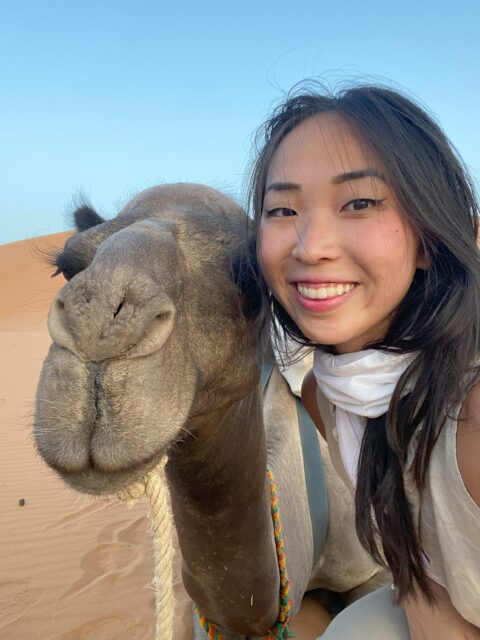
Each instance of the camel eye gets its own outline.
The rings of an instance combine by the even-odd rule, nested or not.
[[[52,278],[61,275],[68,281],[69,281],[78,273],[83,270],[83,265],[81,265],[76,261],[71,259],[67,259],[64,253],[60,253],[55,259],[53,266],[57,268],[53,274],[52,273]]]
[[[76,274],[72,271],[64,270],[66,271],[61,271],[62,274],[65,279],[65,280],[70,281]]]
[[[74,277],[72,276],[77,275],[71,271],[67,270],[64,270],[58,267],[57,268],[51,277],[53,278],[58,276],[62,274],[65,279],[65,280],[69,281]]]

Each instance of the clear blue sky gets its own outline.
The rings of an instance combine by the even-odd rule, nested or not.
[[[112,0],[0,0],[0,243],[62,230],[70,226],[66,214],[74,193],[82,189],[101,213],[110,217],[129,195],[159,182],[192,180],[223,188],[241,197],[253,133],[282,93],[305,77],[389,79],[420,99],[439,119],[480,184],[480,0],[424,0],[300,1],[184,2]]]

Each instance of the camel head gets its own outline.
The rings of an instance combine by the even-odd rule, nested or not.
[[[48,325],[53,342],[42,369],[36,400],[35,435],[37,449],[46,462],[74,489],[96,494],[112,493],[137,479],[156,466],[171,445],[195,434],[218,409],[249,394],[259,379],[259,291],[254,286],[240,287],[234,275],[249,224],[246,215],[233,201],[212,189],[198,185],[180,184],[150,188],[132,199],[113,220],[105,221],[88,206],[76,211],[77,232],[54,259],[58,270],[69,280],[56,297],[49,314]]]

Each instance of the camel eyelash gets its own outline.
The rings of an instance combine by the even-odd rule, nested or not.
[[[59,265],[58,261],[63,252],[63,248],[60,249],[56,248],[46,248],[34,247],[34,252],[38,259],[50,268],[56,270],[51,277],[58,275],[62,271],[59,271]]]

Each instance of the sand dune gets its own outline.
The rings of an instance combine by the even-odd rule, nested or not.
[[[55,235],[0,246],[0,349],[2,354],[0,372],[0,502],[2,515],[0,529],[0,639],[8,640],[154,640],[154,593],[150,587],[153,577],[153,552],[146,506],[143,502],[129,509],[124,504],[82,496],[68,489],[36,455],[31,434],[35,389],[42,362],[47,352],[50,341],[46,327],[46,318],[50,302],[64,282],[61,277],[50,279],[51,269],[40,261],[40,253],[62,246],[68,234]],[[191,640],[191,604],[181,584],[179,553],[176,554],[174,587],[176,596],[175,640]],[[324,617],[315,600],[308,600],[293,627],[300,639],[311,640],[322,631]]]
[[[154,592],[149,587],[153,577],[153,553],[146,507],[143,503],[129,509],[123,504],[81,496],[66,487],[34,452],[31,430],[35,389],[40,369],[50,342],[46,327],[48,307],[55,294],[64,283],[62,278],[50,279],[52,269],[40,261],[40,253],[63,245],[66,233],[0,246],[0,345],[2,356],[0,375],[0,403],[2,434],[0,453],[0,503],[2,507],[2,524],[0,528],[0,639],[5,640],[104,640],[116,638],[142,640],[154,637]],[[177,637],[181,640],[191,637],[190,606],[181,584],[177,563],[175,581],[177,596]]]

